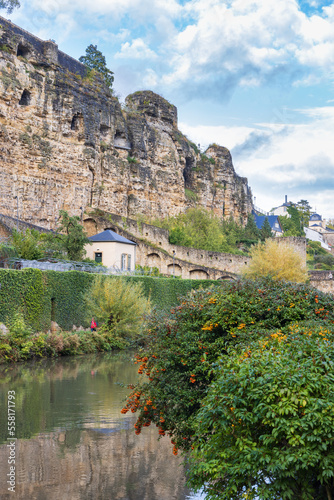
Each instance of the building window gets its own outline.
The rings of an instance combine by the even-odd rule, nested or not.
[[[127,270],[130,271],[131,269],[131,256],[129,253],[127,256]]]
[[[102,252],[95,252],[95,262],[100,263],[102,263]]]
[[[121,268],[122,272],[124,270],[126,270],[126,266],[127,254],[122,254],[121,259]]]

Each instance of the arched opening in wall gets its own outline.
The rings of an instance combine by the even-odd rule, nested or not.
[[[114,231],[113,232],[117,233],[117,228],[113,227],[109,227],[111,226],[107,227],[103,230],[105,231],[108,230]]]
[[[18,58],[20,56],[26,58],[30,55],[30,51],[29,47],[21,43],[19,43],[17,49],[17,54]]]
[[[209,274],[205,271],[200,269],[193,269],[195,270],[191,270],[189,274],[191,279],[207,279],[209,278]]]
[[[146,260],[147,266],[152,268],[155,267],[159,269],[160,272],[161,266],[161,257],[156,253],[150,253],[152,254],[148,254]]]
[[[167,267],[168,274],[170,275],[181,276],[182,274],[182,267],[177,264],[169,264]]]
[[[229,275],[225,274],[227,275],[223,275],[218,278],[217,281],[235,281],[237,278],[235,276]]]
[[[22,94],[21,97],[20,102],[19,100],[19,105],[24,106],[28,106],[30,104],[31,100],[31,95],[29,91],[25,89]]]
[[[88,218],[83,221],[84,230],[85,230],[88,236],[89,237],[94,235],[97,234],[97,225],[95,220],[91,218]]]

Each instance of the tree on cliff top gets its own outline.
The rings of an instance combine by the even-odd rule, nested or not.
[[[14,8],[18,8],[20,7],[20,3],[19,0],[0,0],[0,9],[7,9],[8,14],[9,13],[13,12]]]
[[[114,79],[113,72],[107,68],[106,63],[105,57],[102,52],[98,50],[96,45],[90,44],[86,49],[86,55],[79,58],[79,61],[83,63],[89,70],[89,74],[93,71],[99,72],[102,76],[107,86],[111,89],[113,84]]]

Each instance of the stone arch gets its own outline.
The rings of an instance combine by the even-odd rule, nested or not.
[[[17,54],[18,58],[20,56],[26,58],[29,56],[31,51],[29,47],[21,42],[20,42],[17,47]]]
[[[92,218],[88,218],[84,220],[83,221],[83,225],[85,230],[88,235],[88,236],[92,236],[98,233],[96,221]]]
[[[25,88],[21,96],[19,103],[19,105],[24,106],[28,106],[30,104],[31,100],[31,93],[27,90]]]
[[[167,267],[167,271],[169,275],[173,275],[174,273],[174,268],[175,270],[175,276],[181,276],[182,274],[182,270],[181,266],[177,264],[173,265],[174,264],[169,264]]]
[[[217,281],[235,281],[237,278],[238,277],[232,274],[227,273],[217,278]]]
[[[209,279],[209,275],[205,270],[201,269],[192,269],[194,270],[190,270],[190,279]]]
[[[116,227],[109,227],[111,226],[104,228],[104,231],[109,230],[110,230],[118,234],[118,231]]]
[[[150,267],[157,267],[159,270],[160,272],[161,266],[161,256],[156,253],[149,253],[146,258],[147,266]]]

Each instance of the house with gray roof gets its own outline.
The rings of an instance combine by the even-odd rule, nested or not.
[[[102,232],[87,238],[92,242],[85,247],[87,257],[95,261],[100,263],[109,268],[111,267],[117,270],[124,271],[135,271],[136,245],[137,244],[120,235],[110,229],[107,229]]]

